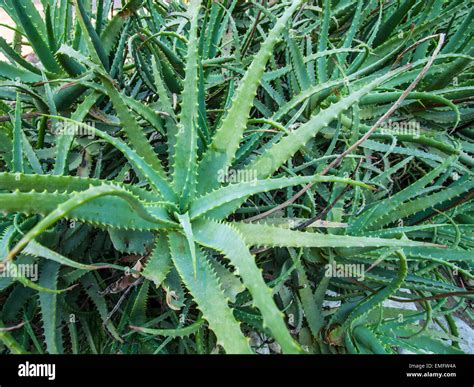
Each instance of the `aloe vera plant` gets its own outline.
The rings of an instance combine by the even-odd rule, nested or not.
[[[472,93],[472,28],[461,34],[473,16],[467,1],[433,1],[424,9],[421,2],[333,1],[275,3],[268,9],[256,2],[190,0],[189,4],[131,0],[114,14],[112,1],[99,1],[94,9],[88,1],[44,1],[45,22],[29,1],[0,1],[15,23],[18,37],[26,37],[42,66],[25,61],[19,48],[1,40],[0,48],[10,62],[0,62],[0,110],[6,115],[0,127],[0,226],[3,269],[39,264],[39,282],[23,276],[0,277],[1,322],[0,341],[11,353],[40,352],[208,353],[216,350],[249,354],[258,351],[258,334],[273,345],[273,351],[287,353],[395,353],[402,348],[413,352],[458,353],[460,339],[452,314],[471,303],[474,257],[472,251]],[[364,280],[323,275],[329,266],[335,264],[364,266]],[[422,123],[423,130],[402,132],[383,130],[388,120]],[[417,311],[386,305],[389,299],[421,306]],[[445,332],[435,334],[430,324],[446,318]],[[340,307],[327,307],[327,301],[341,301]],[[20,319],[23,323],[19,329],[7,329]],[[456,24],[446,19],[456,13]]]

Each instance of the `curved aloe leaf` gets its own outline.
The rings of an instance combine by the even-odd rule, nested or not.
[[[228,300],[224,297],[221,286],[217,277],[203,252],[197,251],[197,271],[195,277],[191,256],[186,238],[177,233],[168,233],[172,260],[186,286],[195,299],[204,317],[208,322],[211,328],[217,336],[218,342],[224,348],[227,353],[231,353],[248,354],[252,353],[248,341],[243,335],[240,329],[240,324],[236,321],[228,304]]]
[[[291,336],[283,318],[283,314],[276,305],[272,297],[272,291],[265,283],[262,277],[261,273],[248,249],[238,231],[229,224],[219,223],[209,220],[201,220],[193,223],[193,228],[196,241],[202,245],[216,250],[223,253],[230,261],[242,278],[245,286],[249,289],[255,305],[260,311],[263,317],[264,326],[268,327],[281,346],[285,353],[302,353],[301,349]]]

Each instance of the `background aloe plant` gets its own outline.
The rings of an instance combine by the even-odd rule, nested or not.
[[[472,146],[472,12],[469,1],[410,1],[337,0],[276,2],[207,1],[173,2],[130,0],[116,11],[111,1],[44,1],[45,21],[29,0],[0,0],[17,27],[13,44],[0,39],[0,48],[8,61],[0,62],[1,93],[0,160],[0,249],[5,265],[38,264],[41,272],[37,283],[25,277],[0,277],[0,340],[6,351],[44,353],[250,353],[254,352],[313,353],[395,353],[401,349],[414,352],[459,353],[461,340],[454,316],[471,319],[473,267]],[[328,265],[364,265],[364,279],[326,276]],[[23,45],[30,44],[39,63],[30,63],[20,55]],[[419,131],[397,132],[393,123],[416,123]],[[387,304],[387,299],[417,306],[415,310]]]

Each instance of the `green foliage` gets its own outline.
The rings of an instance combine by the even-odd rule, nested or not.
[[[9,14],[37,61],[32,62],[22,55],[28,46],[0,40],[0,144],[0,310],[0,351],[8,353],[257,353],[262,351],[251,338],[258,334],[267,350],[279,353],[396,353],[402,349],[414,352],[459,353],[461,340],[452,315],[472,316],[474,254],[473,157],[474,87],[472,83],[473,39],[471,1],[427,1],[326,0],[277,2],[207,1],[170,1],[129,0],[118,10],[108,0],[93,8],[89,0],[47,0],[44,19],[29,0],[0,0],[0,6]],[[417,305],[417,310],[395,307],[388,300]],[[38,269],[36,279],[21,268]]]

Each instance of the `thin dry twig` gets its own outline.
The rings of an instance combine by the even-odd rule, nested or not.
[[[0,332],[8,332],[16,330],[22,328],[25,324],[24,320],[23,322],[20,323],[14,326],[6,327],[0,327]]]
[[[41,115],[41,113],[39,112],[33,112],[29,113],[26,113],[21,115],[21,118],[24,119],[28,119],[37,117]],[[4,116],[0,116],[0,122],[7,122],[12,121],[12,116],[8,115],[2,115]]]

